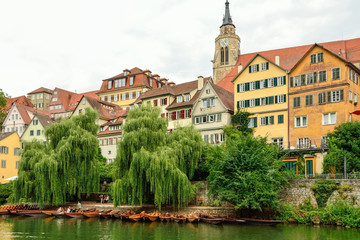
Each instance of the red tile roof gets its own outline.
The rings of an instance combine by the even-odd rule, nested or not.
[[[20,97],[11,98],[7,98],[7,104],[5,109],[7,113],[9,111],[13,103],[15,103],[21,105],[32,107],[34,107],[34,106],[30,100],[25,96],[18,96]]]
[[[37,93],[41,93],[45,92],[51,94],[53,94],[53,90],[47,88],[41,87],[29,93],[28,94],[28,95]]]
[[[139,68],[135,67],[136,68],[130,69],[128,74],[124,75],[124,73],[122,73],[108,79],[103,80],[103,82],[98,94],[116,91],[129,88],[142,87],[146,87],[154,89],[154,88],[158,88],[158,84],[163,84],[158,80],[156,80],[153,76],[149,76],[144,73],[148,71],[150,73],[152,72],[147,70],[144,71]],[[131,77],[129,76],[134,76],[134,81],[133,85],[130,86],[129,80],[127,78],[126,85],[127,86],[116,88],[114,82],[112,82],[112,88],[108,90],[108,84],[109,80],[113,80],[120,79],[126,77]],[[149,81],[152,81],[152,88],[150,85]]]
[[[29,124],[31,121],[31,119],[29,113],[30,112],[37,115],[42,115],[49,116],[49,114],[48,113],[41,110],[26,106],[14,103],[25,124]]]
[[[221,87],[216,85],[213,83],[209,81],[214,90],[221,101],[225,106],[227,108],[232,112],[234,112],[234,94],[228,91]]]
[[[314,44],[300,46],[280,49],[244,54],[240,55],[237,61],[236,65],[224,78],[216,84],[230,92],[234,93],[234,87],[231,81],[235,78],[238,73],[238,67],[240,64],[244,67],[253,59],[256,54],[260,54],[271,61],[275,63],[275,57],[279,55],[280,62],[280,66],[286,70],[291,70],[294,66],[313,45]],[[345,40],[322,43],[317,44],[324,47],[337,55],[341,52],[341,56],[346,60],[353,63],[360,63],[360,38],[355,39]]]
[[[77,103],[81,97],[81,95],[73,92],[58,88],[55,88],[54,91],[51,102],[50,101],[49,106],[53,106],[60,105],[60,104],[64,107],[61,109],[48,110],[52,113],[62,113],[71,111],[75,109],[77,105]],[[54,98],[57,98],[57,101],[53,101]]]
[[[123,110],[120,106],[94,98],[93,98],[86,95],[83,96],[93,108],[97,110],[100,115],[101,118],[110,120],[111,119],[112,119],[126,115],[128,110]]]

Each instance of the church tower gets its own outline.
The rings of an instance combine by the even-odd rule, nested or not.
[[[229,2],[226,0],[225,7],[225,14],[223,18],[223,22],[220,28],[220,33],[215,40],[215,50],[214,59],[212,60],[213,64],[213,79],[215,84],[217,83],[231,71],[236,65],[237,60],[240,54],[240,38],[235,32],[235,26],[232,21],[232,19],[230,15]]]

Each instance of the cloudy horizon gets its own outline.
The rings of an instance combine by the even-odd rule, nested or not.
[[[212,76],[212,60],[215,48],[214,41],[218,34],[224,12],[225,0],[199,0],[195,1],[159,0],[147,1],[143,0],[123,1],[108,0],[100,3],[90,0],[66,0],[60,1],[38,0],[27,1],[25,0],[11,1],[0,0],[2,7],[0,17],[1,22],[0,29],[0,66],[1,90],[13,97],[24,95],[40,87],[53,88],[58,87],[71,91],[82,92],[100,89],[102,80],[119,74],[125,69],[136,67],[149,70],[178,84],[184,82],[195,80],[199,75]],[[257,0],[250,1],[230,0],[230,12],[238,34],[241,39],[241,53],[247,53],[317,43],[356,38],[360,37],[360,29],[356,28],[357,18],[356,10],[360,9],[360,2],[353,0],[300,0],[275,0],[271,1]]]

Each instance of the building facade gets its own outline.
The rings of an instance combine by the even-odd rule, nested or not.
[[[10,181],[5,179],[11,178],[17,176],[19,166],[20,156],[20,142],[19,135],[15,132],[8,132],[6,133],[0,133],[0,160],[1,164],[0,169],[0,183],[3,184],[8,182]]]
[[[55,121],[47,116],[38,114],[35,114],[26,128],[20,139],[21,141],[21,148],[23,149],[24,145],[26,142],[30,142],[34,140],[37,140],[41,142],[46,142],[45,131],[46,127],[50,126],[51,124],[55,123]]]
[[[41,110],[46,111],[48,110],[49,104],[51,101],[52,96],[53,92],[52,90],[42,87],[28,93],[28,97],[34,106],[36,108]]]

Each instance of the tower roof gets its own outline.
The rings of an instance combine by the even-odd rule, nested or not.
[[[228,0],[226,0],[225,5],[225,14],[223,18],[223,25],[222,23],[221,27],[227,25],[231,25],[235,27],[235,26],[232,21],[232,19],[230,13],[229,4]]]

